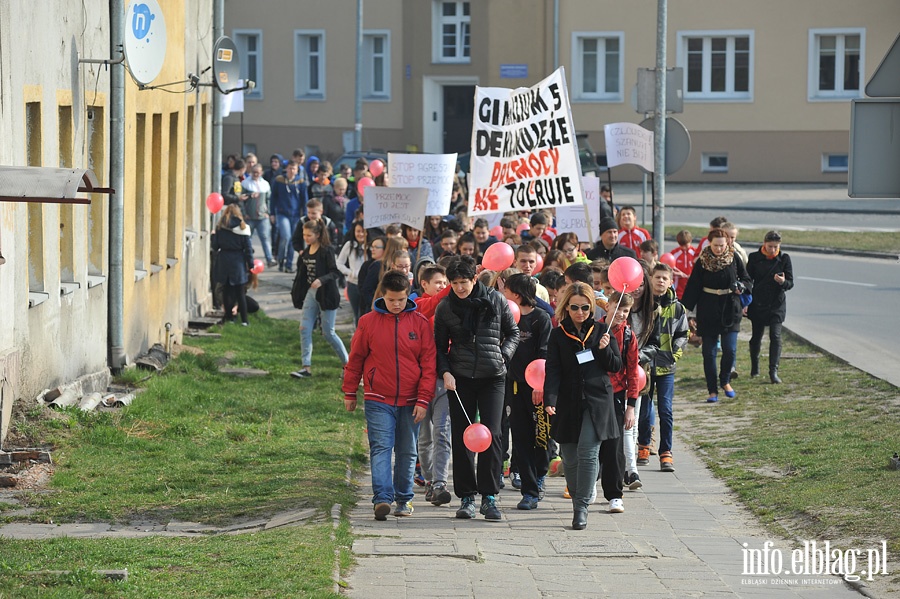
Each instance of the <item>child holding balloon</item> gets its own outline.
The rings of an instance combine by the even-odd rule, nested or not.
[[[252,256],[251,235],[250,227],[245,223],[240,209],[237,204],[230,204],[224,209],[216,227],[215,234],[211,236],[211,249],[216,254],[215,267],[215,283],[223,285],[224,322],[234,322],[233,310],[236,303],[243,326],[248,326],[247,307],[245,292],[250,270],[254,267]]]

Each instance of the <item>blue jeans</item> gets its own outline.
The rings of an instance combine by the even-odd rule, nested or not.
[[[652,375],[649,397],[653,397],[654,389],[656,393],[656,402],[659,415],[660,430],[659,445],[659,453],[672,450],[673,438],[673,415],[674,373],[663,375]],[[651,431],[652,401],[641,401],[640,413],[638,427],[638,445],[651,445]]]
[[[418,445],[419,462],[421,466],[422,474],[426,481],[437,483],[446,483],[448,479],[451,450],[451,438],[449,400],[442,381],[439,379],[436,386],[435,397],[429,406],[419,432]]]
[[[286,269],[292,269],[294,250],[292,244],[292,236],[295,229],[300,220],[300,216],[291,217],[276,215],[276,226],[278,230],[279,237],[278,252],[278,263]]]
[[[254,233],[258,236],[264,252],[267,263],[272,262],[271,243],[270,239],[271,229],[271,225],[268,215],[260,219],[248,219],[247,222],[249,224],[251,232],[251,238]]]
[[[414,422],[413,411],[414,406],[398,407],[370,400],[365,402],[365,413],[370,451],[371,474],[374,504],[410,501],[414,497],[413,484],[417,452],[416,448],[419,425]],[[393,474],[391,469],[392,454],[394,455]]]
[[[702,337],[702,353],[704,361],[704,372],[709,395],[717,395],[719,386],[730,385],[731,373],[735,365],[738,332],[726,332],[721,335],[722,358],[720,363],[717,383],[716,365],[718,336]]]
[[[312,335],[317,319],[320,315],[323,335],[344,365],[348,362],[348,353],[342,341],[335,332],[335,322],[337,310],[322,310],[316,300],[316,290],[310,288],[304,301],[300,328],[301,340],[301,357],[303,366],[308,368],[311,364],[312,352]]]

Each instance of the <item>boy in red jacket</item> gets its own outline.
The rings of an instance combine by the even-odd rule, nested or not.
[[[408,297],[409,283],[406,274],[389,270],[381,281],[383,296],[376,300],[372,312],[361,317],[352,341],[349,360],[345,368],[342,388],[346,411],[355,411],[357,404],[357,389],[361,376],[364,381],[365,416],[368,430],[375,520],[385,520],[391,509],[391,503],[396,501],[395,516],[408,516],[412,514],[413,480],[416,462],[419,423],[423,420],[433,396],[436,382],[436,352],[432,326]],[[395,465],[390,467],[393,452]]]

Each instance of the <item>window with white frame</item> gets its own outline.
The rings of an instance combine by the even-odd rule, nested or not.
[[[848,172],[849,162],[848,154],[844,153],[826,153],[822,155],[822,173],[844,173]]]
[[[701,172],[708,173],[727,173],[729,169],[728,158],[728,153],[702,153],[701,158]]]
[[[694,31],[678,33],[678,64],[684,68],[684,96],[685,100],[747,101],[752,100],[753,88],[753,31]]]
[[[809,34],[809,64],[808,91],[810,100],[829,100],[861,97],[862,79],[864,67],[865,29],[810,29]]]
[[[367,99],[390,100],[390,33],[386,31],[366,31],[364,35],[364,55],[368,65],[364,70],[364,89],[363,94]]]
[[[300,100],[312,99],[317,100],[325,100],[325,32],[321,30],[312,31],[308,30],[296,30],[295,35],[295,99]]]
[[[240,60],[240,77],[245,81],[254,81],[255,87],[251,90],[245,90],[245,99],[263,99],[263,69],[262,60],[263,56],[262,47],[263,35],[262,30],[235,29],[233,33]]]
[[[465,1],[434,0],[432,12],[433,16],[433,62],[457,62],[470,63],[470,2]]]
[[[616,101],[620,102],[623,98],[623,60],[624,34],[620,32],[613,33],[605,32],[574,32],[573,37],[573,99],[577,100]]]

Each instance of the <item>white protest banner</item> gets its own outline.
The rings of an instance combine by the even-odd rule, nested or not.
[[[581,173],[577,144],[563,69],[559,68],[550,76],[532,87],[514,89],[476,87],[469,183],[469,216],[582,204]]]
[[[425,188],[429,189],[428,206],[425,214],[444,216],[449,214],[451,198],[457,159],[457,154],[412,154],[388,153],[388,170],[389,186],[393,188]]]
[[[638,125],[630,123],[611,123],[604,126],[607,157],[607,164],[609,168],[623,164],[634,164],[649,172],[653,172],[654,168],[653,148],[654,142],[654,133]]]
[[[556,209],[556,229],[558,233],[573,232],[578,236],[579,241],[589,241],[594,244],[594,231],[599,224],[600,216],[600,201],[604,201],[599,194],[600,180],[595,177],[582,177],[582,183],[584,190],[584,206],[561,206]]]
[[[367,187],[365,194],[364,223],[366,228],[380,227],[396,223],[405,224],[416,229],[423,230],[425,223],[425,214],[429,196],[429,190],[425,188],[394,188],[377,186]]]

